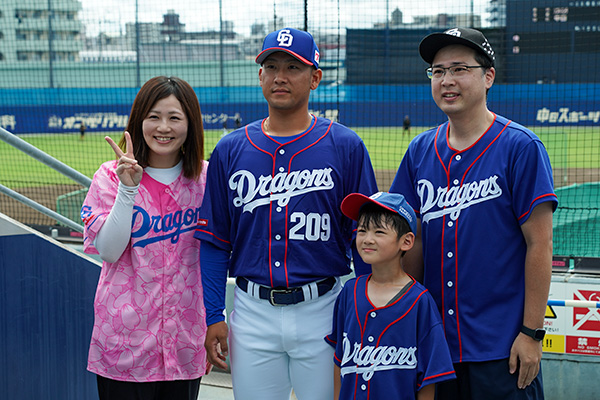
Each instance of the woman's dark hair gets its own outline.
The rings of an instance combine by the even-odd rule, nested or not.
[[[152,108],[158,101],[168,97],[174,95],[180,103],[188,119],[188,132],[187,137],[182,147],[183,175],[191,179],[196,179],[201,175],[204,156],[204,132],[200,106],[195,92],[187,82],[177,77],[158,76],[147,81],[142,87],[134,100],[126,130],[131,136],[135,158],[142,167],[148,166],[149,154],[149,148],[143,137],[143,122]],[[124,135],[119,142],[120,148],[125,152],[126,144]]]

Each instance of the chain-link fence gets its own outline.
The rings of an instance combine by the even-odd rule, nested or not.
[[[600,257],[597,243],[600,238],[599,190],[600,171],[600,81],[594,72],[600,65],[600,2],[556,0],[426,1],[343,0],[253,2],[234,0],[207,1],[173,0],[167,4],[154,0],[56,0],[6,1],[0,5],[0,127],[4,128],[90,177],[101,163],[115,156],[103,138],[108,134],[118,139],[126,125],[131,105],[140,85],[155,75],[179,76],[194,86],[203,112],[207,157],[223,133],[266,115],[266,105],[258,84],[258,66],[253,62],[268,31],[288,27],[310,30],[319,45],[324,79],[312,96],[310,107],[314,114],[336,120],[356,130],[368,146],[381,190],[387,190],[410,140],[420,132],[444,121],[445,117],[432,101],[425,63],[418,56],[417,45],[426,34],[460,26],[482,29],[496,52],[496,81],[488,96],[489,109],[529,127],[541,137],[551,157],[560,204],[555,217],[555,254]],[[70,217],[76,216],[84,188],[0,141],[0,183]],[[52,225],[56,222],[0,194],[0,211],[29,225]],[[408,129],[402,127],[405,119],[410,121]]]

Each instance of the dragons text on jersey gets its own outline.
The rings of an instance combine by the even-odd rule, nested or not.
[[[370,193],[378,190],[366,146],[354,132],[343,126],[329,120],[313,116],[310,126],[305,132],[294,136],[270,136],[263,131],[263,121],[256,121],[222,138],[213,152],[208,173],[207,196],[212,200],[203,204],[195,236],[230,252],[229,276],[242,276],[253,282],[272,287],[297,287],[333,276],[341,276],[350,273],[350,247],[355,223],[341,213],[340,205],[344,197],[351,192]]]
[[[278,207],[285,207],[289,202],[291,197],[303,195],[310,192],[322,190],[329,190],[333,189],[334,185],[331,168],[309,170],[305,169],[300,171],[284,172],[280,172],[272,176],[269,175],[256,177],[251,171],[245,170],[240,170],[233,174],[229,180],[229,188],[237,193],[233,200],[234,207],[243,207],[243,212],[251,212],[257,207],[261,205],[266,205],[272,202],[276,202]]]

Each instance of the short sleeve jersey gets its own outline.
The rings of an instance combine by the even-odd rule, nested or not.
[[[369,195],[377,191],[376,181],[367,150],[362,140],[350,129],[326,119],[313,117],[313,122],[306,132],[290,138],[269,136],[262,129],[262,121],[256,121],[222,138],[211,155],[207,181],[207,190],[196,236],[232,253],[229,263],[229,275],[243,277],[260,284],[272,287],[295,287],[327,277],[349,274],[350,248],[353,232],[353,221],[341,214],[340,204],[347,194],[358,192]]]
[[[140,382],[196,379],[206,371],[206,356],[203,344],[206,332],[199,259],[199,241],[192,238],[204,193],[207,162],[198,181],[185,178],[182,173],[172,184],[165,185],[144,174],[134,204],[131,239],[120,259],[113,264],[104,261],[94,302],[95,318],[88,360],[88,371],[114,380]],[[98,254],[92,243],[107,217],[114,203],[119,181],[115,171],[117,161],[110,161],[103,164],[96,173],[82,208],[82,218],[85,224],[84,235],[84,252]]]
[[[508,358],[512,344],[520,329],[523,317],[526,243],[520,227],[529,217],[533,208],[543,202],[552,202],[555,209],[558,200],[554,193],[552,172],[548,155],[541,140],[529,129],[495,114],[495,120],[479,140],[470,147],[461,151],[452,148],[448,143],[448,122],[417,136],[411,143],[402,161],[390,191],[403,194],[421,219],[424,263],[424,283],[437,303],[444,325],[447,339],[454,362],[471,361],[484,361]]]
[[[340,399],[381,399],[385,398],[401,400],[416,399],[416,393],[424,386],[455,378],[453,366],[445,339],[440,317],[433,299],[424,287],[416,281],[397,299],[383,307],[375,307],[367,296],[368,274],[347,281],[337,300],[334,313],[332,333],[324,339],[335,348],[334,362],[340,368],[342,381]]]

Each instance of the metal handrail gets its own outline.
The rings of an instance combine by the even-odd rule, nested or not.
[[[15,135],[0,127],[0,139],[39,161],[85,187],[89,188],[92,182],[90,178],[86,176],[32,145]]]
[[[92,180],[88,177],[32,145],[1,127],[0,128],[0,139],[65,176],[87,188],[91,186]],[[50,217],[79,232],[83,232],[83,227],[75,222],[36,202],[1,184],[0,185],[0,192]]]
[[[83,233],[83,226],[80,225],[58,213],[28,198],[1,184],[0,185],[0,192],[5,194],[14,199],[44,214],[50,217],[79,232]]]

